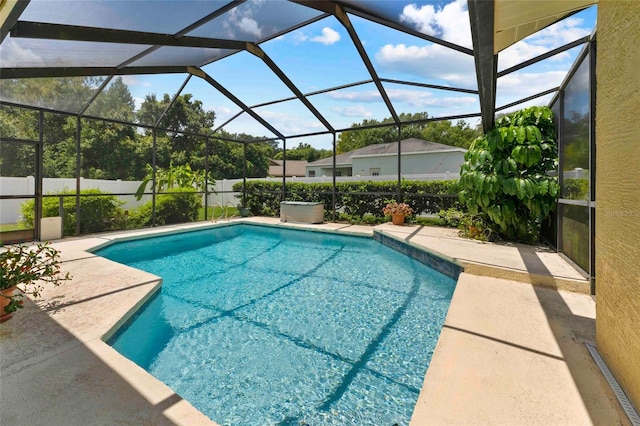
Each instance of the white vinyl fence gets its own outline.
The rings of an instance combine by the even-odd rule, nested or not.
[[[106,180],[90,179],[81,178],[80,185],[82,190],[89,189],[98,189],[105,192],[114,193],[135,193],[141,182],[137,181]],[[0,177],[0,195],[35,195],[35,179],[32,175],[25,177]],[[0,224],[15,223],[20,219],[21,205],[28,199],[12,199],[8,200],[1,200],[0,213]],[[76,179],[72,178],[43,178],[43,194],[53,194],[71,190],[75,192],[76,184]],[[143,196],[139,202],[134,195],[118,197],[125,203],[122,207],[125,209],[133,209],[143,204],[152,198],[149,196]]]
[[[80,178],[80,189],[98,189],[104,192],[116,194],[135,193],[141,183],[140,181],[105,180]],[[233,185],[243,180],[241,179],[221,179],[209,187],[216,192],[208,196],[208,205],[235,206],[240,202],[241,193],[233,192]],[[20,177],[0,177],[0,195],[35,195],[35,180],[34,176]],[[0,224],[15,223],[20,220],[21,212],[20,207],[27,199],[7,199],[0,201]],[[43,178],[43,194],[53,194],[69,190],[76,190],[76,178]],[[458,179],[460,174],[454,173],[440,173],[442,174],[402,175],[406,180],[441,180]],[[132,210],[151,200],[151,195],[145,195],[139,202],[134,195],[123,195],[117,197],[124,202],[123,209]],[[397,175],[391,176],[348,176],[336,177],[337,182],[367,180],[381,181],[388,180],[397,180]],[[321,176],[319,177],[293,177],[287,178],[287,182],[303,182],[307,183],[320,182],[332,182],[332,176]],[[268,178],[250,178],[246,180],[261,180],[279,182],[283,181],[281,177],[270,177]]]

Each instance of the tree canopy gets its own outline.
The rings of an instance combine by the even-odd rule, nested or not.
[[[301,142],[298,146],[287,150],[287,159],[292,160],[305,160],[309,162],[315,161],[324,158],[332,156],[332,150],[328,149],[318,149],[313,147],[307,143]],[[275,154],[273,158],[279,160],[283,159],[284,154],[282,150],[278,149]]]
[[[47,107],[76,114],[65,114],[47,111],[43,113],[44,147],[43,155],[44,177],[75,177],[78,164],[82,178],[140,180],[145,177],[147,165],[153,163],[154,136],[152,128],[135,126],[158,126],[155,135],[155,164],[164,170],[172,166],[189,165],[193,171],[204,170],[207,164],[214,179],[243,177],[244,164],[244,143],[228,141],[232,139],[247,142],[247,175],[251,177],[265,177],[268,173],[268,158],[282,159],[283,153],[277,142],[253,142],[265,138],[244,134],[231,134],[225,131],[213,132],[216,117],[215,112],[206,110],[202,102],[189,93],[181,94],[172,102],[172,95],[147,94],[137,111],[132,94],[121,77],[116,77],[91,101],[105,79],[92,78],[56,78],[5,80],[0,81],[3,97],[22,104]],[[463,121],[453,124],[449,120],[402,125],[401,138],[414,137],[445,144],[467,148],[478,132]],[[398,141],[398,134],[396,126],[361,129],[365,126],[394,123],[390,117],[380,121],[369,119],[353,124],[351,130],[340,134],[337,143],[337,152],[342,153],[373,144]],[[38,111],[2,105],[0,109],[0,132],[5,137],[34,141],[38,140]],[[20,176],[33,175],[35,171],[35,148],[31,145],[3,143],[0,153],[0,173],[4,176]],[[316,148],[301,141],[297,146],[287,150],[287,159],[312,161],[331,156],[332,150]],[[401,114],[400,119],[405,122],[428,119],[428,114],[424,112],[415,114]],[[77,157],[76,135],[80,119],[79,165]],[[132,124],[101,120],[96,118],[109,119]],[[79,119],[77,112],[84,112]],[[209,150],[207,160],[207,138]]]
[[[415,138],[468,149],[472,141],[480,135],[479,131],[461,119],[455,124],[445,120],[402,125],[400,139]],[[370,145],[375,144],[394,142],[398,141],[398,132],[396,126],[366,128],[362,129],[364,127],[395,123],[390,116],[380,121],[373,119],[366,119],[359,123],[354,123],[351,130],[341,133],[337,143],[337,153],[344,153]],[[400,114],[399,117],[402,122],[410,122],[429,119],[427,112],[413,114]]]
[[[55,108],[69,112],[79,112],[88,106],[80,122],[80,173],[83,178],[141,180],[146,176],[146,166],[153,163],[153,130],[147,127],[138,127],[134,123],[168,129],[156,131],[156,165],[166,170],[172,164],[176,166],[188,165],[195,171],[204,170],[206,163],[206,140],[209,135],[209,166],[214,179],[235,178],[243,176],[243,144],[219,139],[214,137],[251,141],[264,138],[243,134],[232,134],[222,131],[214,134],[215,112],[206,110],[202,102],[189,93],[178,96],[172,105],[169,93],[158,97],[154,94],[148,94],[136,112],[134,98],[121,77],[117,77],[90,103],[91,98],[104,80],[100,78],[72,78],[5,80],[1,82],[4,97],[23,104]],[[43,124],[44,144],[44,177],[75,177],[77,116],[45,111]],[[38,115],[36,111],[2,105],[0,109],[0,132],[5,137],[38,141]],[[35,171],[35,150],[33,146],[3,143],[0,155],[0,171],[3,176],[20,176],[33,175]],[[265,177],[268,172],[268,159],[275,155],[274,143],[250,143],[247,148],[247,170],[250,177]],[[91,118],[103,118],[133,123],[129,125]]]

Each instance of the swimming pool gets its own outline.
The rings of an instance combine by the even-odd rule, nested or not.
[[[151,373],[216,422],[223,424],[299,424],[318,425],[370,424],[379,425],[408,424],[455,287],[456,281],[371,239],[248,225],[236,225],[119,243],[99,250],[96,254],[164,277],[162,289],[109,342],[115,349]]]

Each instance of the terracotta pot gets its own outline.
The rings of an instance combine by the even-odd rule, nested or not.
[[[392,223],[395,225],[400,225],[404,224],[405,220],[405,215],[401,214],[393,214],[392,217]]]
[[[4,308],[10,303],[10,299],[4,297],[0,297],[0,323],[6,321],[12,317],[14,313],[5,313]],[[14,294],[18,289],[16,286],[0,290],[3,295],[10,296],[14,295]]]

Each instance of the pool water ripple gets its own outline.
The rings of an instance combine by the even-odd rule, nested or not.
[[[218,423],[226,425],[262,424],[329,425],[359,424],[370,425],[408,424],[450,302],[455,281],[371,239],[251,226],[233,226],[120,243],[101,249],[98,254],[164,277],[162,290],[108,343],[154,375]]]

